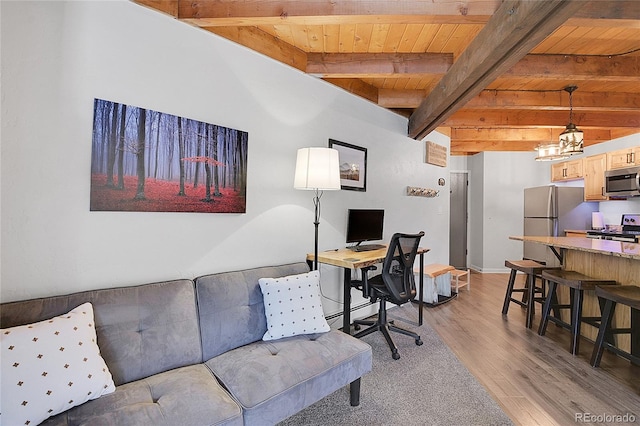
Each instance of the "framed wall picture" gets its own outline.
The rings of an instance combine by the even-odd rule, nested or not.
[[[350,144],[331,139],[329,139],[329,147],[335,149],[339,152],[341,189],[345,190],[366,191],[367,159],[367,149]]]
[[[153,110],[95,98],[92,146],[90,211],[182,212],[195,213],[246,213],[248,137],[247,132]]]

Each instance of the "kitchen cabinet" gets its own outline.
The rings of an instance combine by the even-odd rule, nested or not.
[[[609,200],[604,194],[605,177],[604,174],[607,163],[607,153],[591,156],[590,156],[583,159],[584,183],[584,189],[585,201],[596,201]]]
[[[570,160],[556,163],[551,166],[552,176],[551,178],[552,182],[565,181],[570,180],[579,179],[583,178],[583,159],[578,159],[576,160]]]
[[[613,151],[607,153],[607,170],[617,169],[622,168],[640,165],[640,146]]]

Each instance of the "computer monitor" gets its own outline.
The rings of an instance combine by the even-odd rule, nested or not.
[[[357,243],[356,246],[360,247],[361,242],[382,240],[383,236],[384,214],[384,210],[380,209],[348,209],[346,243]]]

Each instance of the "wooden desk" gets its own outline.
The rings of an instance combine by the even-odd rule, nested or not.
[[[387,246],[382,249],[368,251],[356,252],[346,248],[324,251],[318,253],[318,262],[343,268],[344,273],[343,292],[344,296],[343,315],[343,331],[351,335],[350,330],[351,321],[350,317],[351,307],[351,293],[352,283],[351,270],[364,268],[370,266],[383,262],[387,252]],[[419,325],[422,325],[423,319],[422,307],[423,303],[423,275],[424,255],[431,249],[419,247],[418,250],[420,267],[419,290]],[[306,258],[308,263],[312,264],[315,257],[313,253],[309,253]]]

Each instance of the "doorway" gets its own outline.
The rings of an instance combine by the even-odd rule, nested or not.
[[[449,263],[457,269],[467,270],[467,235],[468,213],[467,209],[468,187],[468,172],[450,172],[450,222]]]

